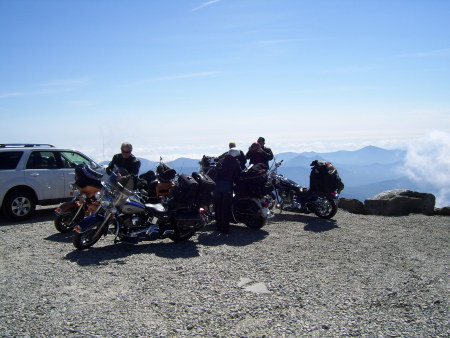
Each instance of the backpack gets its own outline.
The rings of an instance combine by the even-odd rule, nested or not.
[[[328,192],[332,192],[337,190],[339,194],[344,188],[344,184],[341,179],[336,168],[329,162],[316,160],[311,163],[312,169],[311,167],[310,184],[310,189]]]

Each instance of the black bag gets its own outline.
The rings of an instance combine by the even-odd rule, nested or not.
[[[152,170],[150,170],[145,173],[140,175],[139,178],[142,179],[146,180],[149,183],[155,180],[156,180],[156,175],[154,171]]]
[[[197,201],[199,205],[207,205],[211,204],[212,194],[213,191],[216,185],[214,181],[206,174],[196,172],[192,172],[192,176],[199,184],[198,190],[197,193]]]
[[[266,167],[264,164],[257,164],[243,170],[240,174],[239,179],[236,185],[235,190],[236,194],[243,197],[261,197],[265,195],[267,190],[266,184],[268,181],[268,177]]]
[[[344,188],[344,184],[341,179],[336,168],[329,162],[316,160],[311,163],[312,168],[310,178],[310,189],[312,190],[326,192],[328,193],[336,191],[341,192]]]
[[[181,174],[178,178],[178,185],[172,189],[172,194],[174,198],[177,203],[188,204],[195,204],[196,200],[199,183],[191,176],[185,174]]]
[[[164,163],[160,163],[157,167],[157,171],[158,177],[161,181],[169,181],[175,178],[176,175],[176,171]]]

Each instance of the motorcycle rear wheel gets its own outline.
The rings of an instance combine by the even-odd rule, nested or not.
[[[101,226],[103,222],[102,220],[98,220],[90,229],[82,233],[75,232],[73,239],[73,244],[77,249],[82,250],[86,249],[90,247],[96,243],[100,238],[104,232],[104,230]]]
[[[267,218],[263,216],[260,212],[260,208],[258,206],[253,200],[249,199],[243,199],[235,202],[233,206],[233,215],[234,219],[238,222],[244,223],[248,227],[252,229],[257,230],[261,229],[267,222]]]
[[[64,233],[65,233],[73,231],[74,227],[83,219],[84,215],[83,213],[80,213],[78,217],[75,220],[74,218],[78,208],[72,208],[67,211],[60,214],[55,217],[54,223],[55,227],[59,232]]]
[[[168,236],[172,241],[177,242],[183,242],[189,240],[195,233],[196,232],[191,230],[189,231],[182,231],[178,229],[173,233],[174,234]]]
[[[333,217],[337,212],[337,206],[335,200],[327,196],[320,196],[314,203],[314,213],[320,218],[325,219],[329,219]]]

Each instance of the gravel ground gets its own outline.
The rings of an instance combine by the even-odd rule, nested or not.
[[[403,217],[389,217],[357,215],[340,210],[333,221],[322,220],[314,216],[285,213],[277,216],[262,230],[254,231],[242,225],[233,225],[229,235],[217,235],[211,226],[200,232],[187,243],[173,243],[169,240],[132,244],[114,244],[112,235],[105,237],[90,250],[76,251],[71,243],[72,234],[58,234],[53,225],[52,208],[42,208],[30,222],[12,223],[0,216],[1,245],[0,250],[0,335],[5,337],[16,336],[46,337],[51,336],[95,337],[106,336],[209,336],[270,337],[291,336],[450,337],[449,312],[449,235],[450,217],[414,215]]]

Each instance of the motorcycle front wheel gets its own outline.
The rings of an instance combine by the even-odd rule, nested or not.
[[[71,232],[78,223],[83,219],[84,215],[83,213],[79,213],[78,217],[74,218],[78,210],[78,208],[73,208],[56,216],[54,222],[55,227],[59,232],[64,233]]]
[[[75,232],[73,239],[73,244],[77,249],[81,250],[86,249],[90,247],[96,243],[100,238],[104,232],[104,227],[101,227],[103,220],[99,220],[94,223],[92,227],[88,230],[82,233]]]
[[[335,200],[329,197],[325,196],[320,196],[313,202],[314,206],[314,212],[319,218],[328,219],[332,218],[337,212],[337,206]]]

